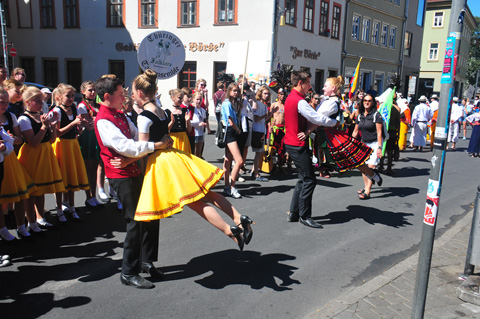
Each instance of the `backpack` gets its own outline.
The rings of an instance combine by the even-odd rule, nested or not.
[[[226,144],[225,138],[226,132],[226,128],[223,122],[223,120],[221,120],[218,122],[218,126],[215,139],[215,144],[220,148],[225,148]]]

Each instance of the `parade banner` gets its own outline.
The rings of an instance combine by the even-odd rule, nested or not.
[[[139,47],[137,56],[138,62],[142,70],[150,69],[154,71],[158,74],[158,79],[167,79],[176,75],[182,69],[185,62],[185,49],[181,40],[175,35],[167,31],[156,31],[146,36],[141,42]]]

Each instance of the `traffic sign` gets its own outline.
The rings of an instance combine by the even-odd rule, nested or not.
[[[17,50],[16,49],[12,47],[11,49],[10,47],[10,54],[12,57],[16,57],[17,53]]]

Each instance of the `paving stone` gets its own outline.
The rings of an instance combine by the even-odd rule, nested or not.
[[[380,315],[381,318],[400,318],[400,313],[395,311],[391,308],[388,306],[384,306],[380,307],[377,307],[371,310],[374,312]]]
[[[391,287],[392,286],[400,291],[408,291],[412,290],[413,286],[410,284],[405,280],[398,280],[398,279],[391,283]]]
[[[412,310],[411,305],[410,305],[403,303],[396,303],[396,304],[389,306],[389,307],[397,313],[399,314],[398,318],[409,318],[411,314]]]
[[[382,317],[378,314],[369,309],[370,310],[357,310],[355,313],[355,315],[362,319],[382,319]]]
[[[365,298],[365,301],[369,303],[375,307],[385,307],[391,305],[391,303],[382,298],[381,298],[377,296],[368,296],[369,297]]]

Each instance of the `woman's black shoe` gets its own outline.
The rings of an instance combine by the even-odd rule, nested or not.
[[[253,224],[253,222],[248,216],[244,215],[243,214],[240,218],[242,229],[243,227],[243,231],[244,235],[243,234],[245,244],[248,245],[253,235],[253,231],[251,227],[251,224]]]
[[[232,226],[231,229],[232,234],[228,236],[237,240],[237,243],[239,247],[240,251],[243,251],[244,246],[245,242],[243,237],[242,234],[243,230],[237,226]]]

